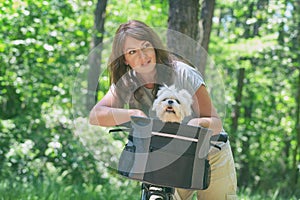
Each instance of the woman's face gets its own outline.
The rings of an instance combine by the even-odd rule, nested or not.
[[[152,45],[149,41],[143,40],[138,40],[131,37],[127,37],[125,40],[124,46],[123,50],[125,59],[125,64],[129,65],[132,69],[139,73],[149,73],[154,72],[155,67],[156,63],[156,56],[155,51]]]

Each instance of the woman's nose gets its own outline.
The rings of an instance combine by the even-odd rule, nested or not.
[[[140,50],[139,53],[139,57],[140,63],[142,66],[147,63],[148,56],[147,53],[142,50]]]
[[[143,59],[148,57],[147,53],[142,49],[139,51],[139,57]]]

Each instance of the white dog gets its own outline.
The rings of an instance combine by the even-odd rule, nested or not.
[[[184,118],[185,117],[191,115],[192,111],[191,106],[193,102],[192,97],[187,90],[183,89],[179,90],[178,92],[174,85],[170,86],[169,87],[165,85],[159,89],[157,93],[157,97],[154,101],[152,110],[156,111],[157,116],[161,121],[166,122],[176,122],[181,123]]]

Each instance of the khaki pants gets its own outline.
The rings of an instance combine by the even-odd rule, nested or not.
[[[197,190],[197,200],[233,200],[237,199],[236,193],[237,185],[236,174],[233,157],[229,142],[229,141],[222,146],[222,151],[213,149],[208,156],[209,162],[211,166],[210,185],[206,190]],[[174,199],[177,200],[191,200],[195,191],[189,190],[180,189],[176,189]]]

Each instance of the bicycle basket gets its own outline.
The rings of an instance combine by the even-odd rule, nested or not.
[[[156,185],[180,188],[196,190],[202,190],[207,188],[209,184],[210,170],[210,166],[207,157],[210,145],[210,138],[212,135],[212,131],[206,128],[190,126],[177,123],[164,123],[160,120],[147,118],[135,117],[131,117],[131,127],[127,143],[123,150],[119,160],[118,173],[128,178]]]

